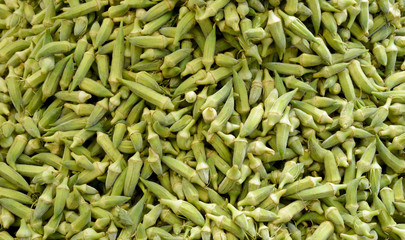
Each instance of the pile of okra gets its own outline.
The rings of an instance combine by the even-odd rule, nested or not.
[[[272,240],[350,240],[405,239],[405,0],[0,0],[0,240],[39,240],[52,239],[93,240],[189,240],[196,239],[211,240],[255,239]]]

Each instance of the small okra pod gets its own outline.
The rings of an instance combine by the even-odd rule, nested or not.
[[[44,46],[37,52],[35,56],[36,60],[38,60],[41,58],[57,54],[63,53],[67,53],[74,49],[76,46],[76,44],[75,43],[71,43],[67,41],[59,41],[57,42],[53,42],[49,43]]]
[[[65,91],[60,91],[55,94],[55,97],[59,98],[61,100],[69,102],[82,103],[84,103],[91,98],[91,95],[83,91],[71,91],[73,92]],[[42,91],[41,92],[42,94]]]
[[[295,100],[291,100],[292,105],[297,109],[297,108],[303,111],[308,114],[312,115],[316,122],[317,121],[319,123],[333,123],[333,119],[328,116],[327,112],[324,111],[307,103],[303,102],[300,102]]]
[[[226,25],[232,28],[235,32],[239,32],[240,30],[239,25],[240,19],[238,14],[236,5],[232,3],[230,3],[226,5],[224,9],[225,21]]]
[[[389,214],[384,204],[380,199],[377,194],[373,194],[373,205],[374,209],[379,209],[383,210],[381,212],[377,217],[381,224],[381,229],[389,229],[391,225],[392,226],[396,225],[395,221],[394,220]]]
[[[359,2],[360,12],[359,19],[360,25],[364,31],[368,34],[369,26],[369,1],[367,0],[362,0]]]
[[[237,181],[241,178],[241,173],[239,170],[237,165],[233,165],[226,173],[226,176],[222,181],[220,185],[219,184],[218,192],[222,194],[228,193],[235,185]]]
[[[0,58],[1,62],[7,62],[16,52],[24,50],[30,46],[30,42],[26,40],[23,40],[21,39],[8,44],[7,47],[3,47],[2,50],[1,48],[2,52],[0,55]]]
[[[194,74],[196,73],[204,67],[203,63],[202,62],[202,57],[199,57],[192,60],[187,63],[185,69],[182,71],[181,76],[183,77],[189,74]],[[176,91],[178,91],[177,88]],[[217,64],[218,66],[218,63]]]
[[[149,148],[149,154],[146,160],[146,162],[148,162],[150,167],[152,168],[153,172],[154,172],[159,176],[161,176],[163,173],[163,171],[160,158],[158,154],[151,148]]]
[[[271,210],[272,209],[278,205],[281,198],[285,193],[286,191],[287,190],[283,189],[272,193],[262,201],[259,205],[259,207],[267,210]],[[257,191],[256,189],[255,191]]]
[[[88,44],[86,35],[82,37],[84,38],[79,39],[77,42],[75,50],[73,54],[73,60],[74,60],[76,64],[80,64],[80,63],[82,60],[85,52],[86,52]]]
[[[297,18],[293,16],[289,16],[279,9],[278,10],[278,14],[281,16],[286,27],[292,31],[292,32],[301,37],[309,41],[314,41],[316,40],[314,36],[301,21]]]
[[[207,217],[215,223],[218,227],[228,231],[230,232],[240,239],[244,239],[244,231],[229,218],[225,216],[216,216],[211,214],[207,214]],[[214,233],[213,236],[215,236]]]
[[[177,200],[159,199],[160,203],[167,206],[172,209],[172,210],[175,214],[182,215],[189,219],[195,223],[200,226],[204,226],[204,219],[200,212],[191,204],[182,200]]]
[[[263,64],[263,66],[270,70],[275,71],[276,71],[280,74],[291,75],[297,76],[295,77],[300,77],[305,74],[310,73],[314,73],[315,71],[316,70],[308,69],[307,69],[300,65],[288,63],[274,62],[267,62]]]
[[[388,97],[386,103],[382,106],[380,106],[373,116],[373,117],[372,121],[370,125],[372,127],[376,127],[383,123],[386,119],[388,115],[389,111],[389,106],[390,106],[392,101],[392,97]]]
[[[359,88],[367,93],[370,93],[374,91],[378,91],[373,83],[371,79],[367,78],[362,69],[361,70],[360,62],[357,60],[352,60],[349,65],[348,68],[351,76],[353,80]]]
[[[110,64],[108,55],[102,55],[100,54],[95,57],[96,62],[98,69],[99,77],[103,85],[106,86],[108,78],[109,78],[109,66]]]
[[[91,104],[74,104],[66,103],[65,102],[64,107],[72,110],[79,116],[89,116],[92,112],[93,111],[95,106]]]
[[[259,173],[262,178],[267,175],[267,172],[263,165],[263,164],[260,159],[257,158],[253,156],[254,155],[250,153],[248,154],[249,162],[249,167],[255,172]]]
[[[232,219],[241,229],[246,231],[250,234],[252,234],[253,233],[249,231],[248,224],[248,220],[244,212],[240,211],[233,206],[233,205],[228,203],[227,208],[231,211],[232,215]]]
[[[249,80],[249,82],[252,78],[252,73],[249,68],[248,63],[248,62],[245,55],[243,53],[242,55],[242,60],[240,62],[241,66],[240,68],[239,74],[242,80]],[[235,71],[239,70],[239,69],[235,69]]]
[[[336,21],[331,12],[324,12],[321,14],[321,18],[323,26],[327,29],[330,33],[335,34],[337,33],[337,25]]]
[[[276,219],[277,217],[278,216],[274,213],[268,210],[263,209],[259,207],[258,208],[254,208],[256,209],[252,211],[244,211],[245,215],[246,215],[253,218],[255,221],[262,222],[270,222]]]
[[[229,150],[228,148],[222,140],[217,134],[213,133],[207,133],[204,131],[203,133],[205,137],[207,142],[211,144],[212,146],[221,157],[222,158],[227,162],[230,163],[232,162],[232,155]]]
[[[123,161],[121,160],[119,160],[109,165],[106,176],[105,185],[106,189],[111,189],[114,185],[118,178],[122,173],[124,165]]]
[[[92,163],[86,156],[82,155],[78,155],[73,152],[71,154],[72,156],[75,160],[77,166],[87,170],[94,170],[94,165]]]
[[[235,92],[240,96],[236,99],[235,104],[236,111],[242,115],[246,115],[250,110],[250,105],[249,107],[247,88],[246,90],[245,84],[240,76],[235,69],[232,69],[233,75],[233,84]]]
[[[385,70],[385,74],[388,76],[393,73],[395,69],[395,65],[398,53],[398,47],[395,45],[393,36],[391,36],[389,42],[389,43],[385,50],[386,50],[387,56],[387,64]]]
[[[194,11],[189,11],[178,21],[175,33],[173,44],[176,46],[182,37],[192,29],[195,24],[195,15]]]
[[[405,133],[403,134],[402,134],[394,138],[392,142],[388,147],[388,148],[390,151],[395,150],[400,150],[404,148],[405,144]]]
[[[97,102],[95,106],[88,119],[87,118],[86,128],[92,127],[100,121],[108,111],[108,98],[105,98]]]
[[[19,113],[22,112],[22,108],[23,104],[22,95],[19,78],[16,74],[13,67],[9,65],[9,73],[5,79],[5,81],[7,85],[9,97],[10,97],[11,101],[16,109]]]
[[[154,131],[162,138],[166,138],[172,136],[172,134],[169,128],[161,125],[159,122],[154,122],[152,126]]]
[[[405,161],[403,160],[402,160],[393,154],[384,144],[377,135],[376,139],[377,141],[376,147],[377,145],[377,150],[381,158],[386,165],[393,169],[396,173],[400,173],[404,171],[404,167]]]
[[[85,203],[83,204],[81,204],[79,208],[80,215],[71,223],[71,228],[67,235],[69,237],[73,236],[73,235],[78,233],[89,223],[91,214],[91,208],[89,204]]]
[[[22,134],[23,135],[17,135],[14,139],[13,143],[12,144],[8,150],[6,157],[6,161],[8,165],[14,169],[16,168],[15,164],[17,160],[24,151],[25,148],[28,142],[28,139],[26,135]]]
[[[337,232],[340,233],[345,232],[345,224],[343,219],[339,211],[336,207],[329,207],[325,209],[325,216],[327,220],[331,221],[336,229]]]
[[[248,181],[247,182],[248,188],[247,186],[248,190],[243,196],[240,197],[243,198],[241,197],[245,198],[248,193],[249,192],[259,189],[261,184],[260,177],[260,173],[258,172],[256,172],[254,176]]]
[[[345,129],[351,126],[352,125],[354,120],[353,117],[354,102],[352,101],[351,101],[344,104],[342,110],[340,114],[339,121],[340,126],[344,129]]]
[[[332,183],[339,183],[341,180],[341,176],[338,168],[337,163],[333,154],[331,151],[327,151],[324,158],[325,168],[325,180]]]
[[[182,130],[177,133],[176,138],[176,142],[179,148],[183,150],[187,150],[191,149],[191,145],[192,141],[190,137],[191,137],[190,130],[194,125],[195,124],[195,120],[193,118]]]
[[[274,189],[274,185],[268,185],[270,186],[263,187],[253,191],[249,192],[246,197],[238,202],[238,206],[246,206],[248,205],[257,206],[261,203],[267,198],[268,198],[271,193],[272,193]]]
[[[314,77],[318,78],[322,77],[325,78],[329,78],[345,70],[349,64],[350,63],[338,63],[333,65],[324,67],[318,72],[313,74]]]
[[[216,39],[216,27],[215,24],[205,40],[204,49],[202,59],[202,63],[205,67],[206,71],[210,71],[211,66],[214,62],[214,55]]]
[[[15,235],[16,235],[17,239],[30,239],[32,235],[31,229],[28,226],[25,219],[22,219],[18,230]]]
[[[224,128],[226,124],[231,116],[233,112],[234,106],[234,98],[233,91],[232,89],[225,103],[217,117],[211,122],[208,132],[216,132]]]
[[[239,43],[242,47],[245,52],[246,56],[255,58],[260,65],[262,63],[262,59],[259,53],[259,49],[258,49],[257,45],[254,44],[248,39],[245,40],[241,38],[239,38]]]
[[[262,94],[263,85],[262,84],[262,80],[263,72],[264,71],[260,70],[256,73],[256,76],[251,85],[249,97],[249,103],[250,105],[254,105],[260,98]]]
[[[329,221],[325,221],[321,223],[312,235],[307,239],[320,239],[324,240],[329,239],[330,235],[331,237],[334,231],[334,225]]]
[[[136,47],[143,48],[152,48],[165,49],[169,44],[173,43],[173,38],[168,38],[162,35],[158,35],[154,36],[136,36],[128,38],[131,44],[135,45]]]
[[[403,178],[402,177],[398,179],[399,180],[395,182],[392,188],[394,192],[394,200],[400,202],[398,201],[402,201],[404,198],[403,182]]]
[[[95,60],[94,49],[92,46],[89,50],[84,53],[77,70],[74,75],[73,79],[69,87],[69,91],[73,91],[81,82],[85,77],[88,72],[89,72],[90,68],[94,61]]]
[[[185,128],[191,121],[193,118],[189,115],[184,115],[178,120],[170,126],[169,130],[171,131],[169,132],[178,132]]]
[[[328,65],[332,65],[332,56],[325,43],[322,38],[318,37],[316,37],[314,41],[311,42],[311,48],[325,61]]]
[[[382,44],[378,43],[374,43],[373,49],[372,50],[373,54],[375,57],[377,61],[380,65],[386,66],[388,61],[387,53],[385,48]]]
[[[229,218],[231,218],[231,215],[226,211],[224,211],[229,209],[223,209],[218,205],[214,203],[205,203],[201,201],[197,201],[195,204],[205,212],[208,214],[212,214],[216,216],[225,216]]]
[[[110,83],[112,92],[116,92],[118,90],[118,86],[120,82],[118,78],[122,78],[122,75],[124,63],[124,34],[123,30],[122,21],[121,21],[116,40],[116,42],[113,49],[111,61],[111,65],[112,65],[109,76],[108,81]]]
[[[286,184],[293,183],[303,171],[304,164],[302,163],[295,164],[297,163],[290,161],[286,163],[284,168],[280,175],[279,180],[279,189],[282,189]],[[288,165],[286,164],[289,163]]]
[[[159,137],[154,131],[151,124],[148,124],[147,129],[147,140],[153,150],[160,158],[163,156],[162,149],[162,145]]]
[[[236,198],[238,198],[240,194],[241,193],[237,193],[237,190],[241,191],[239,190],[243,187],[241,186],[245,181],[249,176],[250,176],[252,172],[248,164],[249,163],[246,159],[240,168],[241,176],[239,180],[237,181],[237,185],[231,190],[232,194],[231,193],[229,194],[231,197],[232,201],[230,201],[233,205],[236,201]],[[233,196],[230,195],[234,194],[233,195]]]
[[[276,45],[279,57],[281,59],[285,51],[286,47],[286,40],[281,20],[274,12],[270,10],[268,13],[267,25],[274,41]]]
[[[98,131],[97,134],[97,142],[103,149],[110,159],[114,162],[119,160],[123,157],[121,153],[115,148],[111,140],[108,135],[102,132]]]
[[[348,22],[346,27],[350,29],[352,26],[357,17],[360,13],[361,11],[359,4],[355,5],[353,5],[348,7],[347,10],[347,12],[349,16]],[[338,18],[337,15],[336,18]]]
[[[170,99],[170,98],[167,97],[153,90],[138,83],[118,78],[118,80],[126,86],[135,94],[146,101],[157,106],[162,109],[174,110],[174,106]]]
[[[298,199],[306,201],[307,200],[314,200],[322,198],[332,197],[336,195],[336,194],[339,190],[346,189],[346,184],[341,184],[325,183],[325,184],[314,187],[309,189],[303,190],[297,193],[290,195],[288,195],[288,198]]]
[[[163,64],[160,66],[160,70],[164,70],[170,68],[172,68],[176,66],[192,52],[194,50],[191,48],[185,48],[177,50],[170,54],[165,56]]]
[[[284,112],[282,117],[279,122],[276,126],[276,142],[277,150],[280,154],[281,158],[284,158],[285,151],[287,146],[287,142],[289,137],[289,133],[291,126],[291,124],[288,118],[289,112],[290,112],[290,108],[288,105]]]
[[[160,204],[157,205],[152,207],[152,208],[148,213],[143,216],[143,220],[142,225],[145,226],[146,229],[156,224],[156,223],[158,219],[161,214],[162,210],[162,205]]]
[[[389,108],[390,112],[390,114],[395,115],[401,115],[405,113],[405,104],[397,103],[392,104]]]
[[[275,224],[278,224],[288,222],[297,214],[298,214],[304,209],[306,205],[305,201],[299,200],[297,200],[284,207],[279,210],[278,215],[277,213],[278,218],[271,223]]]
[[[66,176],[62,181],[56,188],[56,193],[54,203],[54,216],[56,216],[60,215],[65,207],[65,204],[70,192],[69,188],[67,185],[68,178]]]
[[[39,198],[35,208],[33,212],[32,218],[34,218],[32,220],[36,219],[40,219],[52,205],[52,200],[54,196],[55,192],[55,186],[48,185],[43,192]]]
[[[208,167],[205,151],[204,144],[200,141],[196,135],[195,134],[193,142],[191,143],[191,147],[195,158],[196,158],[197,163],[196,170],[199,175],[201,179],[204,183],[208,184],[209,180],[209,165]]]
[[[299,80],[293,76],[288,76],[290,77],[283,78],[283,80],[285,84],[286,87],[292,89],[297,89],[297,88],[301,91],[306,92],[310,92],[315,93],[316,91],[315,89],[308,84],[303,82]]]
[[[343,167],[347,168],[349,165],[347,158],[343,151],[339,147],[335,147],[331,150],[335,157],[338,165],[339,167]]]
[[[32,191],[28,184],[25,180],[19,173],[5,163],[3,162],[1,163],[0,164],[1,167],[0,172],[0,176],[16,186],[20,189],[30,192]]]
[[[114,124],[119,121],[127,118],[131,109],[138,100],[139,102],[140,98],[138,96],[132,93],[123,103],[121,103],[115,111],[115,114],[112,120],[111,121],[112,124]]]
[[[235,165],[241,168],[243,162],[246,156],[248,143],[247,139],[239,135],[234,141],[233,154],[232,161],[233,165]]]
[[[200,21],[214,16],[229,3],[229,0],[219,0],[221,1],[216,1],[209,3],[205,9],[204,13],[197,17],[197,21]]]
[[[82,184],[90,182],[100,176],[104,174],[106,169],[109,164],[108,162],[95,162],[93,163],[94,167],[94,170],[85,170],[79,173],[77,180],[77,184]]]
[[[306,53],[304,53],[299,56],[294,58],[289,58],[289,61],[293,63],[298,63],[304,67],[309,67],[318,66],[324,63],[323,59],[319,56]],[[314,75],[317,74],[316,72]]]
[[[67,62],[64,66],[63,72],[60,77],[59,84],[62,90],[66,90],[69,86],[74,74],[74,64],[73,59],[74,58],[70,57]]]
[[[263,117],[264,112],[263,103],[259,103],[256,107],[252,108],[245,122],[241,128],[239,135],[240,137],[244,137],[249,135],[257,128],[261,121]]]
[[[167,12],[161,16],[149,22],[144,25],[142,31],[141,29],[141,34],[144,35],[149,35],[153,33],[157,30],[158,30],[169,21],[172,16],[172,12]]]
[[[204,85],[215,84],[225,79],[228,79],[232,74],[232,70],[233,68],[220,67],[218,68],[210,71],[206,73],[206,77],[203,79],[196,80],[196,84],[199,85]],[[235,71],[239,70],[242,65],[243,62],[239,62],[235,67],[234,65]]]
[[[393,215],[395,211],[395,208],[393,203],[394,201],[394,193],[392,189],[387,187],[385,187],[380,190],[380,195],[381,199],[384,204],[386,208],[388,213],[391,215]]]
[[[356,178],[359,178],[363,173],[367,172],[371,169],[371,165],[375,155],[376,149],[376,141],[374,141],[370,144],[368,145],[365,151],[360,159],[357,163],[357,169]]]
[[[205,186],[204,182],[201,180],[196,171],[181,161],[168,156],[163,156],[161,160],[164,163],[171,169],[191,182],[203,187]]]
[[[404,71],[401,71],[394,73],[390,75],[384,80],[385,82],[385,87],[386,85],[388,89],[391,89],[397,85],[398,85],[405,82],[405,73]]]

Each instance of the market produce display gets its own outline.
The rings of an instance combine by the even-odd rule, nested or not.
[[[405,239],[405,200],[404,196],[405,146],[405,24],[405,0],[74,0],[0,0],[0,240],[79,239],[89,240],[200,239],[328,240],[337,239],[350,240]]]

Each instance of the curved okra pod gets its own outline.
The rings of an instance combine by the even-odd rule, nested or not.
[[[299,77],[309,73],[313,73],[316,71],[315,70],[304,68],[303,66],[295,64],[278,62],[267,62],[263,63],[263,66],[272,71],[277,71],[279,74],[292,75]]]
[[[397,173],[401,173],[405,171],[405,161],[400,159],[392,153],[391,152],[384,144],[377,135],[376,138],[376,142],[377,150],[381,157],[381,158],[385,164],[391,168]]]
[[[372,83],[373,80],[368,78],[366,76],[361,68],[360,63],[358,60],[352,60],[349,65],[348,69],[353,80],[359,88],[365,92],[370,94],[371,92],[378,91]]]

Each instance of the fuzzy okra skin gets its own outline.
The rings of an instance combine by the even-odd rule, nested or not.
[[[155,1],[151,0],[23,1],[5,0],[0,3],[0,209],[0,239],[131,239],[226,239],[263,238],[322,239],[405,238],[401,216],[405,210],[403,184],[405,135],[405,82],[404,65],[405,46],[403,13],[405,9],[403,1],[331,0],[271,0]]]

